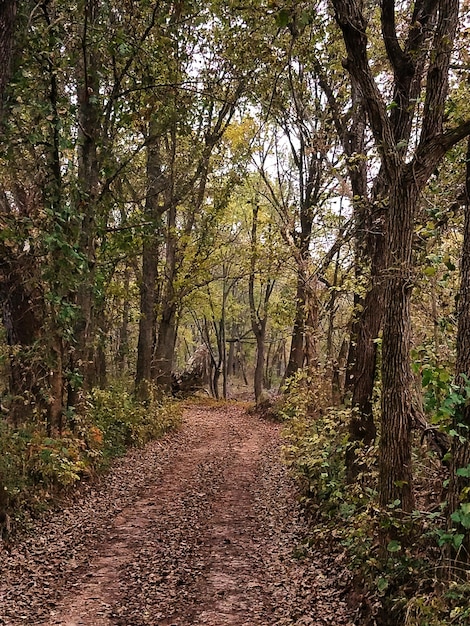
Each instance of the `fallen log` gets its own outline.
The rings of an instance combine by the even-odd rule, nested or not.
[[[201,345],[196,350],[192,356],[188,361],[183,371],[179,373],[175,372],[172,373],[172,394],[175,396],[184,396],[191,395],[199,391],[203,391],[207,392],[207,385],[210,379],[211,365],[210,353],[205,345]]]

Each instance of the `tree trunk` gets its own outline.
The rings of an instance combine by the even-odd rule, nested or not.
[[[255,299],[255,284],[256,264],[258,256],[258,242],[257,237],[259,204],[253,203],[253,217],[251,235],[251,253],[249,283],[248,288],[249,294],[250,317],[252,330],[255,336],[257,345],[254,378],[254,392],[256,405],[260,402],[263,386],[265,351],[265,340],[268,312],[269,301],[274,287],[274,281],[268,278],[264,287],[264,293],[259,294],[262,301],[259,307],[256,306]]]
[[[306,281],[308,280],[303,271],[299,267],[297,277],[296,300],[296,305],[294,323],[292,334],[290,354],[288,363],[285,374],[285,379],[290,378],[299,369],[303,367],[305,359],[305,345],[307,296],[306,291]]]
[[[157,297],[158,264],[160,252],[160,241],[162,234],[162,216],[166,208],[163,202],[159,202],[165,183],[162,171],[162,159],[160,149],[160,139],[156,120],[152,119],[149,125],[146,173],[147,179],[147,188],[145,206],[145,219],[151,223],[150,231],[145,234],[143,242],[142,277],[140,288],[140,310],[135,387],[137,396],[142,400],[148,399],[150,391],[149,386],[152,379],[152,368],[153,356],[156,344],[156,319]]]
[[[0,120],[2,115],[4,93],[10,77],[10,66],[13,53],[14,29],[17,6],[17,0],[4,0],[0,4]]]
[[[225,313],[226,299],[227,295],[224,290],[223,306],[222,309],[222,314],[220,322],[220,333],[221,355],[222,379],[222,391],[224,400],[226,400],[228,395],[228,385],[227,362],[226,333],[226,311]]]
[[[64,375],[63,352],[63,343],[59,337],[53,347],[54,361],[54,366],[51,370],[50,379],[50,395],[49,418],[47,424],[49,437],[53,434],[53,429],[56,429],[60,436],[63,430],[64,404],[65,380]]]
[[[178,308],[175,299],[174,285],[177,275],[177,245],[176,222],[177,208],[173,201],[168,212],[166,248],[165,283],[160,318],[158,326],[158,336],[153,364],[153,373],[152,378],[163,391],[169,391],[171,387],[171,376],[177,332],[177,316]]]
[[[238,347],[239,347],[238,352],[238,362],[242,373],[243,381],[246,386],[248,386],[249,382],[248,383],[247,371],[245,363],[245,357],[243,352],[243,348],[241,342],[239,342]]]
[[[44,316],[44,303],[39,289],[27,288],[37,283],[38,277],[34,276],[33,259],[23,258],[21,264],[2,244],[0,263],[0,302],[7,344],[11,350],[9,362],[9,389],[12,399],[10,414],[14,427],[31,417],[35,409],[41,412],[47,408],[43,391],[47,387],[48,371],[45,361],[36,354],[36,344],[43,338]]]
[[[385,239],[383,231],[374,235],[374,249],[368,251],[371,255],[371,273],[369,287],[364,298],[360,298],[356,304],[360,311],[353,322],[346,375],[346,389],[351,395],[351,404],[353,411],[348,427],[351,445],[346,452],[347,481],[353,483],[362,468],[356,458],[357,444],[370,446],[376,438],[376,427],[373,414],[373,393],[376,376],[377,352],[377,342],[382,326],[384,311],[384,300],[383,271],[385,259]]]
[[[231,377],[235,375],[236,371],[236,366],[235,357],[236,353],[235,340],[231,339],[233,340],[229,340],[229,348],[227,357],[226,372],[227,377]],[[234,328],[232,325],[232,332],[231,336],[234,337]]]
[[[338,406],[341,402],[344,393],[345,379],[345,368],[348,352],[348,341],[347,337],[344,337],[337,357],[333,362],[332,371],[332,402],[333,406]]]
[[[410,177],[413,173],[406,175],[397,176],[397,182],[391,190],[387,232],[388,243],[385,276],[385,311],[383,337],[382,366],[382,402],[381,441],[379,457],[379,497],[381,505],[385,507],[396,501],[400,501],[401,509],[410,513],[414,507],[413,479],[411,455],[412,401],[412,389],[413,379],[410,360],[411,330],[410,304],[412,289],[412,243],[415,207],[419,196],[419,190]]]
[[[136,394],[139,399],[144,400],[149,397],[149,383],[152,377],[152,357],[154,349],[156,336],[156,289],[158,257],[158,239],[154,232],[144,238],[143,245],[142,278],[140,288],[140,309],[135,386]]]
[[[95,383],[96,376],[95,363],[96,340],[95,280],[97,225],[96,221],[99,178],[98,144],[101,136],[101,113],[98,102],[100,85],[99,76],[99,60],[95,42],[93,41],[94,25],[98,17],[98,0],[87,0],[84,6],[84,14],[82,38],[82,55],[77,83],[78,118],[78,182],[77,215],[82,216],[79,223],[78,247],[85,260],[85,268],[76,292],[76,302],[78,309],[74,335],[76,346],[71,357],[71,369],[81,374],[83,382],[82,386],[84,390],[89,390]],[[69,403],[75,407],[78,402],[78,387],[73,387],[69,393]]]
[[[306,286],[306,309],[305,332],[305,364],[310,369],[314,369],[318,367],[317,337],[318,329],[318,324],[319,306],[317,292],[317,281],[316,276],[312,276]]]
[[[213,397],[217,400],[219,400],[219,384],[220,374],[221,372],[219,368],[215,367],[213,369],[212,383],[212,387]]]
[[[122,312],[122,318],[118,338],[118,343],[115,360],[117,367],[115,373],[121,375],[127,372],[129,365],[128,361],[129,353],[129,331],[130,309],[130,299],[129,295],[130,279],[130,271],[127,267],[124,274],[124,298]]]
[[[306,363],[316,358],[316,348],[314,344],[317,330],[317,316],[314,311],[315,301],[315,296],[312,297],[312,281],[317,279],[312,277],[310,263],[310,246],[313,222],[312,204],[316,201],[316,197],[312,197],[313,190],[316,186],[314,182],[318,175],[318,165],[314,168],[312,160],[312,166],[308,168],[308,178],[305,182],[306,191],[302,182],[301,185],[301,200],[299,212],[299,217],[301,230],[298,240],[298,249],[295,256],[297,267],[296,310],[293,328],[290,355],[285,375],[285,379],[291,376]],[[301,138],[302,151],[303,151],[305,138]],[[301,179],[303,175],[303,165],[300,169]]]
[[[177,308],[175,303],[168,300],[163,303],[163,308],[158,329],[158,338],[153,367],[154,367],[154,372],[152,377],[158,388],[166,392],[171,389],[171,378],[177,334]]]
[[[366,162],[364,158],[348,166],[349,175],[354,196],[353,204],[357,233],[355,242],[356,278],[359,284],[363,276],[364,267],[370,266],[366,296],[354,295],[354,315],[352,323],[345,377],[345,393],[349,395],[353,411],[348,427],[350,443],[346,453],[346,467],[347,481],[353,483],[364,468],[358,463],[356,453],[359,446],[371,446],[376,437],[376,426],[373,413],[373,394],[376,377],[377,355],[377,341],[382,328],[384,309],[384,289],[382,277],[385,261],[385,236],[384,232],[386,217],[382,196],[383,179],[379,171],[372,194],[375,201],[369,201]],[[364,155],[365,128],[366,113],[361,89],[356,80],[352,79],[352,90],[357,118],[349,137],[344,139],[346,150],[349,155],[359,154]]]
[[[256,351],[256,358],[254,376],[254,392],[256,405],[260,401],[263,389],[264,361],[265,363],[265,345],[266,323],[266,318],[257,326],[255,333],[257,350]]]

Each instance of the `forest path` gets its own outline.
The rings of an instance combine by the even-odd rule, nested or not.
[[[120,459],[98,488],[89,488],[70,508],[51,514],[37,525],[30,537],[0,558],[0,625],[8,626],[46,624],[53,626],[200,626],[268,626],[315,625],[352,626],[353,621],[345,601],[351,581],[338,556],[329,555],[301,558],[304,523],[297,507],[293,486],[280,460],[280,426],[250,415],[237,404],[187,407],[182,430]]]

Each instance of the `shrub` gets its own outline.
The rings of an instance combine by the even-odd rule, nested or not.
[[[441,545],[446,542],[456,541],[459,537],[445,529],[445,519],[442,507],[403,514],[398,500],[385,510],[380,509],[377,499],[377,447],[357,449],[359,465],[362,469],[354,484],[345,484],[345,454],[348,447],[348,424],[352,414],[348,407],[327,407],[321,377],[313,377],[304,372],[300,372],[288,382],[279,413],[285,423],[285,460],[302,485],[302,500],[311,516],[311,534],[307,541],[310,546],[320,541],[330,541],[346,550],[356,583],[363,587],[359,596],[365,599],[363,623],[396,626],[443,626],[449,624],[466,625],[470,624],[470,587],[467,579],[455,584],[444,580]],[[428,489],[435,487],[432,453],[425,453],[418,439],[414,454],[416,468],[423,492],[419,499],[425,504]],[[454,516],[454,521],[467,524],[468,509],[463,505]],[[379,539],[386,529],[404,540],[390,540],[384,547]]]
[[[68,416],[69,429],[50,437],[41,423],[26,424],[19,430],[15,429],[5,420],[0,420],[0,488],[8,510],[18,519],[28,510],[41,509],[50,499],[71,488],[80,480],[106,467],[112,458],[124,454],[128,447],[143,445],[152,439],[159,438],[166,432],[178,426],[181,420],[181,409],[177,403],[169,401],[152,401],[145,405],[139,402],[120,384],[104,390],[95,389],[89,394],[80,412]]]
[[[102,435],[102,452],[105,459],[123,454],[129,446],[142,446],[149,441],[160,437],[166,432],[178,426],[181,420],[181,411],[179,403],[166,399],[161,401],[153,400],[147,403],[136,402],[134,395],[120,385],[115,385],[105,390],[94,389],[90,395],[87,419]]]

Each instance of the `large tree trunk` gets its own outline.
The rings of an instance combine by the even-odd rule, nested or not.
[[[146,165],[147,185],[145,208],[145,217],[151,224],[150,230],[144,237],[143,244],[142,277],[140,288],[140,312],[135,385],[137,396],[142,400],[148,399],[150,391],[149,386],[152,379],[152,363],[156,342],[156,321],[158,268],[162,231],[162,216],[166,208],[160,197],[165,186],[165,182],[162,170],[162,161],[159,131],[156,119],[154,117],[150,122]]]
[[[151,380],[152,359],[156,337],[156,290],[158,258],[158,237],[153,233],[144,237],[143,247],[142,276],[140,288],[140,310],[135,387],[137,396],[142,400],[147,399],[149,392],[148,386]]]
[[[256,356],[254,376],[254,388],[255,402],[258,404],[261,398],[263,389],[263,384],[265,356],[265,346],[266,326],[267,318],[264,318],[253,327],[256,339]]]
[[[306,307],[306,288],[305,284],[306,278],[300,268],[298,271],[296,295],[296,305],[294,323],[292,334],[290,353],[289,359],[285,374],[286,379],[290,377],[299,369],[303,367],[305,356],[305,352],[304,348],[305,342],[305,329]]]
[[[164,391],[169,391],[171,388],[171,378],[177,334],[177,308],[175,303],[169,301],[164,303],[158,331],[158,338],[154,361],[154,371],[153,378],[158,388]]]
[[[17,6],[17,0],[3,0],[0,4],[0,120],[1,118],[4,93],[10,77],[10,66],[13,53],[14,29]]]
[[[373,393],[376,377],[377,355],[377,342],[382,326],[384,311],[384,296],[383,273],[385,258],[385,237],[383,231],[384,226],[382,222],[375,225],[375,232],[372,251],[368,245],[367,255],[371,261],[371,269],[369,287],[364,298],[357,298],[356,307],[360,311],[353,321],[346,376],[346,391],[350,394],[353,413],[349,423],[349,434],[351,445],[346,452],[347,480],[352,483],[362,468],[356,457],[357,444],[368,446],[376,439],[376,428],[373,412]]]
[[[158,336],[152,369],[153,373],[152,377],[160,389],[168,392],[171,388],[171,377],[177,333],[177,318],[178,308],[175,298],[174,284],[177,277],[177,244],[176,225],[177,207],[173,201],[168,212],[166,247],[165,281],[162,301],[160,318],[158,326]]]
[[[71,359],[71,369],[82,375],[82,388],[87,391],[95,384],[96,376],[95,361],[96,339],[95,280],[97,225],[96,220],[99,179],[99,168],[98,145],[101,134],[101,113],[98,102],[99,96],[99,58],[93,38],[95,23],[98,19],[98,0],[87,0],[84,6],[84,14],[82,38],[82,55],[77,85],[78,117],[78,182],[77,215],[82,216],[79,225],[78,247],[84,258],[85,265],[76,294],[77,314],[78,318],[75,327],[74,336],[76,343]],[[69,390],[68,401],[70,405],[77,406],[80,390],[76,387]]]
[[[7,344],[11,348],[9,368],[9,389],[12,399],[10,414],[13,425],[17,426],[32,416],[34,410],[41,412],[47,409],[43,391],[47,387],[48,369],[41,355],[36,354],[38,342],[43,339],[44,313],[44,303],[39,289],[35,288],[38,278],[34,273],[33,259],[24,258],[20,264],[2,244],[0,263],[0,303]]]
[[[411,337],[411,328],[410,305],[413,281],[412,248],[414,214],[420,191],[409,177],[401,175],[391,191],[387,233],[388,242],[385,275],[385,310],[382,351],[382,402],[381,441],[379,457],[379,489],[380,503],[385,507],[398,500],[404,511],[411,512],[414,507],[413,478],[411,458],[412,400],[412,389],[413,379],[410,359]]]

